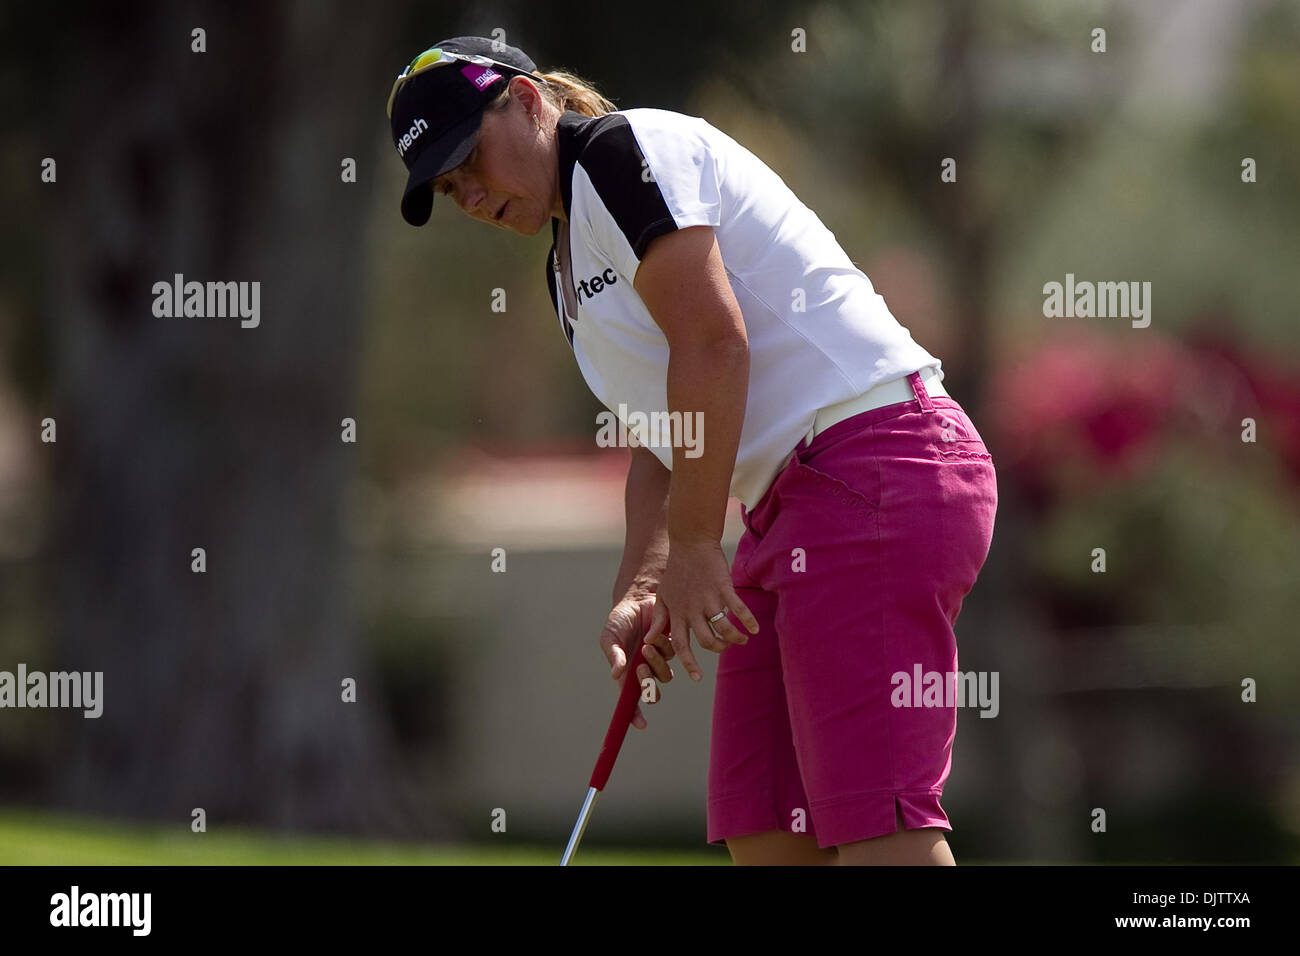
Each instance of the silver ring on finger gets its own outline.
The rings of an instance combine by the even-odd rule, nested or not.
[[[726,608],[708,619],[708,623],[711,625],[725,617],[727,613]]]

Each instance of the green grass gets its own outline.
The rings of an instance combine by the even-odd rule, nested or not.
[[[8,810],[0,812],[0,865],[465,865],[484,866],[517,865],[557,866],[563,846],[520,846],[403,844],[333,838],[282,836],[243,829],[193,834],[186,828],[137,826],[43,813]],[[730,865],[729,856],[721,849],[710,852],[682,852],[621,851],[593,847],[580,849],[572,865]]]
[[[4,808],[0,810],[0,865],[163,865],[266,865],[270,866],[325,865],[556,866],[564,847],[562,838],[553,845],[481,844],[440,845],[307,836],[289,836],[247,829],[217,828],[207,833],[192,833],[185,827],[141,825],[34,810]],[[680,865],[732,865],[726,849],[659,851],[605,848],[593,845],[580,848],[573,865],[631,866]],[[959,865],[972,866],[1025,863],[959,858]],[[1051,866],[1058,861],[1033,861]]]

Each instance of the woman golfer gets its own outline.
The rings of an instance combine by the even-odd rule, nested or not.
[[[650,108],[620,110],[572,73],[541,73],[521,50],[483,38],[458,36],[423,52],[398,79],[389,102],[394,142],[410,173],[400,209],[413,226],[428,221],[434,192],[449,196],[470,217],[528,237],[553,228],[546,274],[559,325],[591,390],[641,441],[633,450],[626,488],[626,545],[601,646],[618,681],[638,640],[647,642],[640,678],[672,679],[668,661],[677,656],[695,681],[702,677],[688,638],[719,654],[708,785],[708,842],[724,841],[737,864],[953,863],[943,832],[952,828],[940,803],[955,734],[956,618],[989,550],[997,499],[994,465],[974,424],[941,386],[941,362],[912,339],[816,215],[757,157],[701,118]],[[730,569],[720,542],[728,496],[739,498],[746,529]]]

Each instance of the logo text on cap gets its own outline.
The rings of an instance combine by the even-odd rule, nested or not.
[[[401,138],[398,142],[398,148],[399,156],[403,156],[413,143],[416,138],[424,131],[428,129],[428,124],[421,118],[417,118],[411,127]]]
[[[502,79],[501,74],[487,67],[479,65],[470,65],[462,68],[461,72],[468,79],[481,91],[497,80]]]

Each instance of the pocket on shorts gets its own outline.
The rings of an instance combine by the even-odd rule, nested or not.
[[[790,465],[796,474],[822,489],[831,499],[852,507],[855,512],[873,513],[880,506],[881,496],[880,466],[876,452],[873,427],[869,425],[836,437],[827,444],[812,446],[796,453]]]
[[[797,461],[792,463],[797,475],[815,487],[834,504],[859,517],[865,517],[876,511],[880,503],[880,486],[879,467],[873,459],[861,456],[843,463],[825,460],[819,461],[820,469]]]
[[[939,434],[933,444],[936,453],[940,459],[958,461],[962,460],[992,462],[992,457],[974,424],[964,412],[949,408],[937,408],[936,426]]]
[[[958,439],[953,441],[943,440],[936,443],[937,453],[941,459],[950,460],[992,461],[992,457],[980,439]]]

